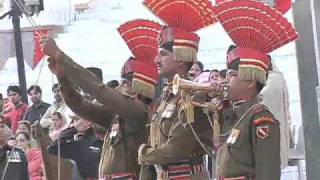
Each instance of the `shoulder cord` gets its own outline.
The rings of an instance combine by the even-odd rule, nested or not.
[[[159,123],[159,128],[161,135],[165,137],[166,139],[170,138],[170,137],[169,133],[168,135],[165,134],[162,128],[162,125],[166,119],[167,118],[161,118],[160,125]],[[178,98],[172,102],[174,103],[172,104],[176,104],[177,106],[178,101],[179,103],[180,98]],[[173,124],[174,124],[174,121],[171,125],[170,129],[171,129]],[[165,101],[167,102],[167,98]],[[163,110],[162,114],[164,112]],[[167,104],[166,105],[167,107]]]
[[[250,111],[251,113],[252,109],[253,109],[259,104],[253,104],[243,115],[232,128],[229,129],[226,133],[218,135],[221,137],[224,137],[231,133],[231,130],[237,127],[249,113]]]
[[[208,155],[208,156],[213,157],[212,153],[213,149],[209,147],[201,141],[200,137],[197,134],[191,123],[187,123],[191,130],[198,143],[199,143],[202,148]],[[187,114],[186,109],[183,109],[184,113]],[[178,117],[180,120],[180,114],[181,110],[178,114],[179,117]]]

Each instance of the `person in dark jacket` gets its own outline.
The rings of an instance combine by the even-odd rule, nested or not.
[[[23,151],[22,150],[11,146],[7,143],[9,139],[12,135],[10,130],[6,125],[2,124],[0,124],[0,176],[1,180],[29,180],[28,167],[28,165],[26,157]]]
[[[42,91],[39,85],[33,85],[29,87],[28,91],[28,95],[29,95],[32,102],[32,105],[28,108],[25,119],[29,121],[32,125],[36,120],[40,120],[50,106],[51,105],[42,101]]]
[[[62,131],[57,140],[53,141],[51,145],[48,147],[49,153],[54,155],[58,155],[58,146],[60,141],[60,147],[61,157],[69,159],[74,160],[77,166],[80,176],[85,179],[90,178],[98,178],[98,170],[101,152],[102,145],[103,141],[99,140],[95,135],[93,130],[91,126],[92,123],[81,118],[77,116],[71,117],[76,121],[73,126]]]

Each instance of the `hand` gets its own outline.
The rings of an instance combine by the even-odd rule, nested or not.
[[[46,36],[42,36],[40,41],[41,47],[42,52],[50,57],[54,57],[57,53],[58,52],[60,51],[57,45],[56,44],[55,40],[53,38]]]
[[[146,144],[141,144],[138,150],[138,162],[141,166],[143,164],[142,157],[145,153],[146,152],[146,148],[147,150],[150,146]]]
[[[49,56],[48,60],[49,64],[49,68],[56,76],[61,77],[62,77],[64,73],[63,74],[63,69],[58,62],[58,59],[56,59],[57,54],[62,53],[56,44],[56,42],[50,37],[42,36],[41,39],[41,46],[43,53]]]

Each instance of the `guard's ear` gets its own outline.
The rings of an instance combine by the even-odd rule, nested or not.
[[[249,80],[247,81],[248,83],[248,88],[250,89],[254,88],[255,90],[256,86],[256,81],[254,80]]]

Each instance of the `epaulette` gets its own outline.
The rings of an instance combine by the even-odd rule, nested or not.
[[[267,107],[267,106],[264,105],[260,103],[258,104],[257,104],[253,107],[252,112],[253,115],[257,115],[264,111],[269,111]]]
[[[256,126],[258,126],[262,124],[268,123],[269,124],[273,124],[277,122],[271,117],[264,116],[262,117],[261,117],[253,121],[253,124]]]

